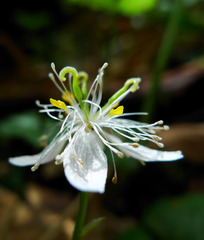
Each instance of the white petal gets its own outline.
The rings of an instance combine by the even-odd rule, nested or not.
[[[124,153],[127,155],[142,161],[148,162],[149,161],[153,162],[156,161],[174,161],[183,158],[183,155],[181,151],[164,151],[152,149],[144,146],[140,145],[136,148],[126,143],[123,144],[118,146],[118,150],[119,149]],[[122,141],[117,137],[113,135],[109,134],[106,133],[107,138],[112,142],[115,143],[122,143]]]
[[[26,166],[35,165],[36,163],[43,164],[47,163],[51,161],[55,158],[57,154],[59,154],[63,147],[66,140],[65,136],[61,136],[53,139],[51,143],[40,153],[35,155],[27,156],[23,156],[11,158],[9,158],[9,162],[14,165],[21,166]]]
[[[174,161],[183,158],[183,155],[181,151],[164,151],[152,149],[141,145],[140,144],[138,148],[134,148],[134,147],[127,144],[124,145],[119,147],[121,150],[121,151],[130,156],[139,160],[147,162],[162,161]]]
[[[11,158],[9,158],[9,162],[14,165],[21,166],[27,166],[36,164],[36,162],[40,159],[41,153],[38,154],[30,156],[23,156]]]
[[[65,174],[69,182],[76,188],[81,191],[96,192],[102,193],[104,192],[107,175],[107,160],[106,156],[103,151],[100,141],[97,137],[95,133],[92,131],[87,132],[83,130],[81,131],[79,130],[75,135],[72,140],[72,141],[62,154],[63,163],[64,163]]]

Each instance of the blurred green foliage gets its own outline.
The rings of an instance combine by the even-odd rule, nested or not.
[[[153,239],[149,234],[144,231],[146,230],[144,230],[139,227],[135,228],[133,228],[126,230],[118,235],[114,240],[153,240]]]
[[[47,117],[43,118],[37,111],[27,111],[29,112],[25,112],[9,116],[0,121],[0,135],[2,139],[11,139],[15,138],[23,140],[28,143],[37,148],[40,146],[39,139],[50,125],[51,124],[53,124],[53,121]]]
[[[117,13],[128,16],[133,16],[137,14],[142,13],[154,7],[157,1],[158,0],[136,0],[138,1],[132,0],[105,0],[101,1],[95,0],[88,0],[90,1],[84,0],[64,0],[68,3],[70,3],[82,5],[90,7],[92,9],[97,10],[101,10],[114,13]]]
[[[148,208],[145,212],[143,218],[143,222],[147,229],[155,235],[157,239],[166,240],[202,240],[204,235],[204,195],[200,193],[201,194],[188,194],[177,198],[173,198],[163,199],[159,200],[150,206]]]
[[[202,240],[204,235],[204,230],[203,226],[204,220],[204,195],[200,193],[199,194],[193,193],[195,194],[188,194],[175,198],[171,198],[161,199],[155,202],[148,207],[143,214],[142,219],[140,226],[132,228],[120,233],[114,240],[137,240],[135,239],[142,240],[182,240]]]
[[[37,31],[42,29],[50,25],[52,22],[51,16],[46,12],[39,12],[35,13],[23,11],[21,10],[22,11],[18,11],[15,16],[15,20],[18,25],[27,30],[33,31]]]

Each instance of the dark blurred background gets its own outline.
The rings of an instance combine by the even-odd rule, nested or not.
[[[104,75],[104,101],[122,86],[127,78],[140,76],[142,80],[139,91],[128,96],[123,102],[126,111],[146,111],[150,113],[143,121],[153,122],[161,119],[171,127],[170,131],[161,133],[166,150],[182,150],[185,158],[177,162],[165,163],[149,163],[144,166],[134,159],[116,159],[118,175],[118,182],[115,186],[111,182],[113,172],[110,160],[106,191],[104,195],[91,194],[87,221],[102,216],[107,218],[84,239],[112,240],[204,240],[204,119],[203,93],[204,69],[204,1],[200,0],[103,0],[68,0],[38,1],[31,2],[5,2],[1,4],[0,17],[0,166],[0,235],[2,240],[32,240],[71,239],[78,203],[78,192],[69,185],[64,175],[62,166],[55,166],[52,162],[33,173],[29,168],[18,168],[8,164],[8,157],[37,153],[42,149],[39,138],[51,129],[55,122],[39,112],[35,102],[36,98],[47,104],[50,97],[60,98],[59,92],[48,78],[48,74],[51,70],[50,63],[54,62],[58,71],[63,67],[69,65],[89,73],[90,82],[94,80],[99,68],[106,62],[110,63]]]

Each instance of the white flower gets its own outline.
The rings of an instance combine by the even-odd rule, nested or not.
[[[144,113],[123,113],[123,106],[118,106],[122,99],[131,92],[135,92],[139,87],[140,78],[132,78],[127,80],[122,88],[113,95],[103,107],[100,106],[102,96],[104,68],[109,64],[105,63],[99,71],[99,73],[89,90],[87,86],[88,75],[84,72],[77,72],[75,68],[70,67],[66,67],[61,70],[59,74],[56,72],[54,62],[50,65],[58,79],[59,83],[55,80],[54,74],[50,73],[49,76],[62,94],[63,101],[50,99],[50,104],[45,105],[37,101],[37,105],[43,108],[40,112],[45,112],[51,117],[62,122],[61,129],[49,145],[39,154],[32,156],[25,156],[10,158],[9,160],[13,165],[24,166],[33,165],[32,171],[35,171],[40,165],[52,161],[54,158],[56,164],[63,163],[65,174],[69,182],[78,190],[103,193],[104,192],[107,175],[107,158],[104,152],[104,145],[110,150],[112,157],[114,169],[114,173],[113,182],[117,182],[117,177],[115,168],[114,153],[122,158],[124,155],[134,157],[142,162],[155,161],[173,161],[183,158],[181,151],[166,151],[154,150],[146,147],[139,144],[140,141],[150,141],[156,143],[159,147],[163,147],[160,137],[156,135],[159,130],[168,130],[168,126],[163,125],[163,121],[159,121],[152,124],[148,124],[122,118],[120,117],[146,114]],[[68,73],[67,88],[65,85],[66,77]]]

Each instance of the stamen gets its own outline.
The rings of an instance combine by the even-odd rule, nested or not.
[[[63,93],[62,96],[61,96],[63,100],[67,102],[71,105],[73,104],[71,103],[75,100],[73,94],[69,91],[67,91]]]
[[[101,68],[100,70],[101,70],[105,69],[108,65],[108,63],[106,61]]]
[[[62,164],[63,160],[62,162],[62,159],[56,159],[55,161],[55,165],[59,165]]]
[[[116,153],[118,157],[123,158],[124,156],[124,154],[122,152],[118,151]]]
[[[155,143],[161,148],[165,147],[164,146],[164,144],[162,143]]]
[[[163,128],[166,132],[167,131],[171,129],[170,128],[168,125],[164,125]]]
[[[117,183],[117,171],[114,157],[113,152],[110,150],[112,158],[113,165],[114,175],[112,179],[112,183],[115,184]]]
[[[96,104],[96,103],[89,100],[83,100],[83,102],[88,103],[91,105],[93,105],[97,108],[95,109],[99,109],[100,114],[102,110],[100,106],[101,105]]]
[[[117,176],[114,176],[112,179],[112,183],[115,184],[117,183]]]
[[[49,73],[48,75],[49,77],[61,93],[64,94],[64,92],[68,92],[66,87],[64,83],[63,82],[64,79],[61,79],[57,72],[55,68],[55,64],[53,63],[51,63],[51,67],[53,71],[59,80],[62,86],[62,87],[59,85],[55,79],[54,75],[52,74],[54,73]],[[73,100],[70,96],[71,105],[74,105],[75,103],[75,97]],[[72,89],[70,85],[70,89],[72,92]],[[60,73],[61,73],[63,69],[62,69]],[[65,79],[66,81],[66,78]]]
[[[55,165],[60,165],[63,161],[61,157],[61,154],[58,154],[55,158]]]
[[[50,103],[54,106],[56,107],[64,110],[67,111],[67,107],[65,103],[63,101],[52,99],[54,98],[50,98]]]
[[[163,125],[164,121],[163,123],[163,120],[160,120],[156,122],[157,124],[162,125]]]
[[[162,140],[162,138],[158,136],[153,136],[153,140],[158,141]]]
[[[47,107],[51,107],[53,105],[49,104],[41,104],[39,100],[36,100],[35,102],[38,107],[42,107],[47,109]]]
[[[66,126],[67,120],[70,116],[70,114],[68,114],[64,120],[59,132],[62,133],[64,129],[65,124]]]
[[[40,164],[38,163],[36,163],[32,168],[31,166],[31,171],[35,171],[39,168]]]
[[[53,71],[53,72],[57,73],[56,70],[54,62],[51,63],[51,67]],[[56,75],[57,75],[57,74],[56,73]]]
[[[134,143],[135,142],[139,142],[139,138],[135,138],[137,137],[133,138]]]
[[[102,67],[99,69],[99,73],[91,86],[91,88],[89,90],[87,97],[88,100],[89,98],[93,91],[93,93],[94,97],[95,95],[95,93],[99,83],[100,87],[102,84],[102,79],[104,70],[108,65],[108,63],[104,63]],[[100,95],[100,97],[98,99],[97,104],[100,104],[100,101],[102,93],[102,88],[99,93]],[[94,100],[93,98],[92,101]]]
[[[140,162],[144,167],[146,164],[144,161],[140,160]]]
[[[135,143],[131,143],[128,145],[135,147],[133,148],[138,148],[139,146],[139,144]]]
[[[101,135],[97,129],[98,127],[100,131],[103,132],[99,125],[95,123],[95,124],[91,122],[90,123],[98,136],[107,147],[121,158],[125,155],[124,154],[115,148],[111,146],[111,144]]]
[[[124,108],[123,106],[120,106],[115,109],[111,109],[109,113],[111,115],[119,115],[123,114]]]

